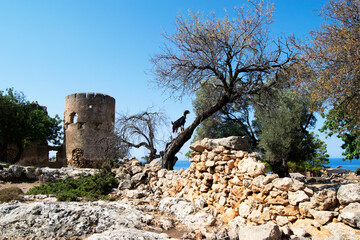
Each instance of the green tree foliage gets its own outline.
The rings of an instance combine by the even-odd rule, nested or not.
[[[260,132],[260,138],[259,145],[263,152],[263,159],[268,162],[274,172],[279,174],[280,177],[289,176],[289,162],[293,169],[297,170],[306,168],[306,164],[316,161],[315,158],[317,154],[324,155],[322,149],[324,144],[311,133],[309,133],[308,128],[315,125],[316,118],[308,111],[309,107],[309,100],[305,97],[296,95],[291,89],[283,88],[270,88],[261,97],[261,105],[255,105],[256,112],[255,113]],[[324,160],[324,158],[318,156],[318,159]]]
[[[302,159],[300,159],[296,162],[291,159],[288,163],[290,171],[295,172],[303,172],[308,171],[315,174],[319,173],[323,169],[325,165],[329,163],[329,156],[327,153],[326,146],[325,142],[319,139],[319,136],[314,134],[314,132],[310,132],[307,136],[300,144],[300,149],[303,149],[305,151]]]
[[[253,148],[256,146],[257,140],[252,125],[250,124],[249,105],[242,102],[242,104],[236,103],[226,105],[223,108],[201,123],[196,130],[196,134],[193,140],[199,140],[205,138],[219,138],[231,136],[247,136]],[[220,93],[216,91],[215,85],[217,80],[214,78],[209,82],[205,82],[201,88],[196,93],[196,98],[193,102],[194,111],[199,114],[205,109],[211,106],[220,97]]]
[[[59,144],[62,136],[61,129],[61,120],[57,114],[54,118],[48,116],[45,110],[41,109],[40,105],[34,104],[30,104],[26,99],[24,94],[17,92],[12,89],[7,89],[6,92],[0,90],[0,160],[4,162],[9,162],[13,163],[19,160],[24,147],[31,142],[37,142],[41,144],[47,144],[47,141],[53,144]],[[16,144],[19,150],[15,158],[11,159],[7,159],[7,149],[10,144]]]
[[[175,155],[191,137],[197,126],[227,105],[236,102],[241,102],[251,96],[256,94],[261,90],[265,80],[286,65],[294,60],[296,54],[292,38],[274,40],[269,33],[268,28],[272,21],[273,6],[261,0],[248,3],[247,8],[235,8],[234,17],[229,17],[228,13],[224,18],[216,18],[214,13],[206,16],[200,13],[190,12],[189,17],[181,15],[176,20],[176,31],[172,34],[164,34],[165,43],[160,54],[156,54],[151,60],[153,64],[154,81],[156,85],[168,90],[175,96],[181,96],[194,93],[204,86],[204,82],[210,82],[212,78],[216,78],[217,82],[213,86],[219,95],[213,104],[197,114],[193,121],[166,149],[162,158],[162,162],[171,169],[176,161]]]
[[[323,169],[326,164],[329,164],[329,154],[327,154],[326,146],[325,142],[319,139],[318,136],[311,132],[309,136],[310,138],[310,144],[312,144],[311,148],[316,149],[315,154],[314,156],[310,154],[310,158],[306,161],[305,165],[305,169],[311,172],[318,172]]]
[[[345,159],[359,158],[360,148],[360,38],[360,0],[329,0],[322,10],[321,15],[325,21],[319,29],[311,32],[311,38],[309,44],[304,49],[304,62],[307,67],[300,69],[298,77],[300,87],[311,93],[312,100],[324,103],[323,109],[331,109],[326,116],[327,120],[324,129],[330,135],[337,134],[344,142],[343,146]],[[308,74],[304,74],[304,69]]]
[[[347,116],[343,108],[339,108],[335,106],[326,116],[326,120],[323,127],[320,131],[326,132],[329,136],[336,135],[341,138],[343,142],[342,146],[341,146],[344,150],[343,154],[347,160],[358,159],[360,158],[360,129],[358,123],[355,123],[359,120],[353,117]]]

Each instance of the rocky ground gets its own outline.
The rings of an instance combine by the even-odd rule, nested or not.
[[[219,239],[324,239],[333,240],[360,239],[360,183],[354,175],[332,181],[328,179],[308,182],[298,174],[290,178],[280,178],[276,175],[265,173],[265,167],[257,160],[257,156],[237,149],[232,140],[227,142],[204,142],[193,145],[192,164],[188,170],[170,171],[161,168],[157,160],[143,166],[136,159],[126,160],[122,166],[112,170],[121,184],[110,194],[117,200],[113,201],[79,202],[57,202],[55,198],[41,195],[33,196],[24,196],[22,200],[0,204],[0,239]],[[96,170],[67,168],[57,169],[11,166],[0,169],[1,188],[10,187],[10,183],[20,179],[30,181],[21,186],[24,190],[32,184],[37,184],[68,176],[78,177],[84,174],[94,174]]]

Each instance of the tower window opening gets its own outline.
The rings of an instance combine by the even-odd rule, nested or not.
[[[78,122],[77,121],[78,115],[76,115],[78,114],[74,112],[70,114],[70,123]]]
[[[56,162],[57,160],[57,151],[52,150],[50,151],[49,152],[49,162]]]
[[[78,123],[78,129],[84,129],[84,123]]]
[[[93,107],[94,106],[90,104],[88,107],[90,108],[88,109],[92,109]]]

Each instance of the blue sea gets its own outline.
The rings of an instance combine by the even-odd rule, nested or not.
[[[174,170],[180,170],[182,168],[186,169],[189,168],[190,164],[191,164],[188,159],[184,160],[178,160],[175,165],[174,168]]]
[[[360,169],[360,158],[359,160],[355,159],[351,161],[347,160],[346,161],[342,161],[342,158],[330,158],[330,163],[325,166],[327,166],[331,168],[335,168],[339,166],[341,166],[342,169],[348,169],[346,170],[356,171],[359,167]],[[174,168],[174,170],[179,170],[182,168],[186,169],[189,168],[190,164],[189,160],[178,160],[175,165]]]
[[[343,161],[342,158],[330,158],[329,161],[330,161],[329,164],[325,165],[331,168],[335,168],[339,166],[341,166],[342,169],[348,169],[346,170],[356,171],[359,167],[360,169],[360,159],[354,159],[350,161],[348,160]]]

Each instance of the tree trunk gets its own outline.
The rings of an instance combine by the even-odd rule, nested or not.
[[[283,159],[279,161],[268,161],[269,165],[270,165],[273,172],[279,175],[280,178],[286,177],[290,177],[289,170],[287,163],[288,162],[284,159]]]
[[[149,158],[148,158],[146,163],[150,163],[152,161],[157,158],[161,158],[159,157],[161,156],[156,154],[157,150],[153,148],[148,148],[150,151]]]
[[[176,155],[182,147],[191,137],[194,131],[199,124],[218,111],[222,108],[229,102],[229,98],[227,94],[224,94],[215,105],[214,105],[207,110],[198,115],[192,123],[181,133],[174,139],[169,143],[167,145],[164,151],[161,155],[161,162],[162,168],[165,168],[169,170],[173,170],[173,168],[176,163],[177,159]]]

